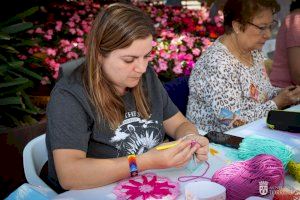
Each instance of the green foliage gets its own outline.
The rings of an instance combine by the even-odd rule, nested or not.
[[[25,21],[25,18],[36,12],[39,7],[34,7],[24,12],[19,14],[4,22],[0,22],[0,123],[1,121],[0,130],[6,127],[13,127],[36,123],[35,117],[43,112],[40,108],[36,107],[31,101],[25,90],[33,86],[34,82],[42,80],[41,76],[27,68],[26,67],[24,62],[18,56],[20,47],[26,47],[34,45],[34,42],[18,38],[18,34],[23,32],[33,27],[33,24]]]

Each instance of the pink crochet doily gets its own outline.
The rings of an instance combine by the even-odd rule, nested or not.
[[[175,199],[180,193],[179,188],[179,184],[176,182],[171,182],[168,178],[159,176],[153,173],[147,173],[119,182],[118,184],[114,189],[113,193],[116,195],[118,200],[128,199],[137,200],[161,199],[167,200],[171,200]]]

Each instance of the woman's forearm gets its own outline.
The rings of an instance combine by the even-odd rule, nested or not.
[[[118,181],[122,179],[130,177],[129,163],[126,156],[121,158],[105,159],[86,158],[82,158],[70,161],[64,164],[63,170],[58,170],[58,177],[61,185],[64,189],[69,190],[85,189],[98,187],[110,184]],[[141,156],[137,156],[137,165],[139,171],[143,171],[151,168],[151,164],[144,155],[139,155]]]

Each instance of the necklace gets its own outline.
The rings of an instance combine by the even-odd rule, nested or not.
[[[239,44],[238,43],[238,39],[235,37],[234,39],[234,35],[230,35],[228,39],[229,49],[237,58],[241,63],[249,67],[253,66],[253,60],[251,52],[245,52],[241,49]]]

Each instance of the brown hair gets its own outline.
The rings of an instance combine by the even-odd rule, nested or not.
[[[130,46],[136,39],[145,39],[151,35],[154,36],[155,32],[151,19],[142,11],[132,5],[120,3],[115,3],[104,9],[98,14],[93,23],[93,25],[86,41],[87,50],[86,57],[86,68],[83,72],[83,78],[84,86],[97,113],[99,122],[101,118],[107,121],[109,125],[112,129],[116,129],[124,119],[125,109],[124,102],[112,84],[103,73],[101,59],[107,57],[112,51]],[[132,92],[135,100],[137,110],[143,118],[148,118],[150,113],[149,102],[147,102],[146,94],[144,93],[141,79],[136,87],[132,88]]]
[[[235,21],[239,22],[242,26],[242,30],[245,30],[247,23],[248,22],[252,21],[255,15],[259,12],[265,9],[271,9],[273,13],[274,14],[280,10],[280,7],[276,0],[227,0],[223,10],[224,16],[224,21],[225,33],[229,34],[233,31],[232,22]]]

